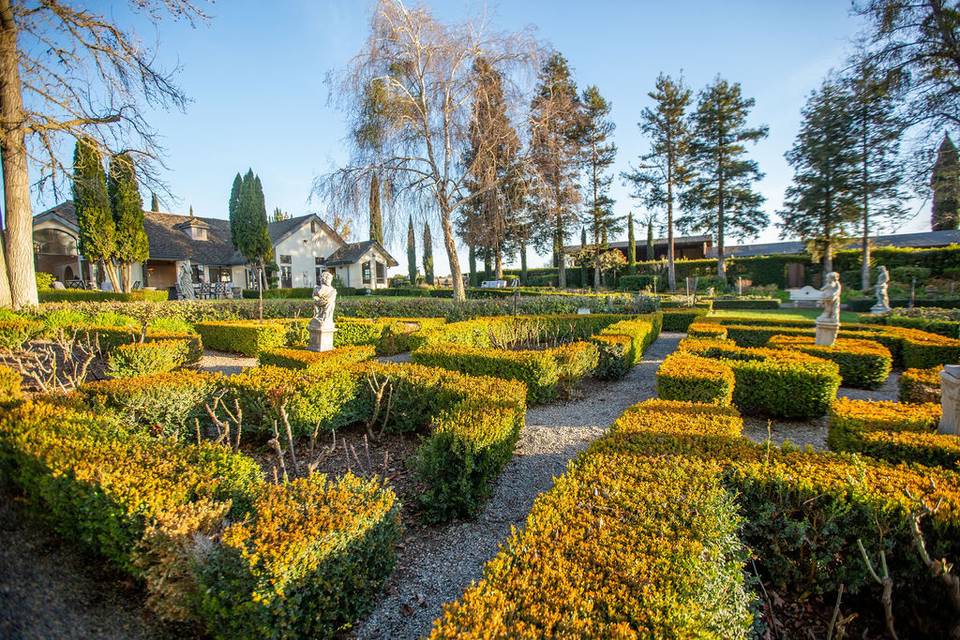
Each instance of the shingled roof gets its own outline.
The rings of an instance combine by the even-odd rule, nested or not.
[[[398,262],[392,257],[380,243],[375,240],[368,240],[359,242],[346,244],[338,249],[326,259],[326,265],[331,266],[343,265],[356,263],[373,247],[387,259],[388,266],[392,267],[398,266]]]
[[[919,232],[873,236],[869,239],[873,245],[878,247],[925,248],[943,247],[953,244],[960,244],[960,230],[943,230],[937,231]],[[806,252],[806,244],[800,241],[787,241],[775,243],[759,243],[726,247],[724,252],[728,256],[747,257],[769,255],[800,254]],[[861,242],[857,237],[847,240],[846,246],[851,248]],[[708,251],[708,257],[716,257],[717,253],[716,247]]]

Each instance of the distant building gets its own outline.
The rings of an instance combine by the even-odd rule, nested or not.
[[[932,248],[942,247],[960,243],[960,230],[934,231],[872,236],[870,240],[872,247]],[[747,257],[770,255],[801,254],[806,252],[806,244],[801,241],[788,241],[772,243],[758,243],[725,247],[725,256]],[[858,238],[850,238],[847,243],[846,248],[857,248],[862,241]],[[711,247],[707,253],[707,257],[715,258],[717,254],[716,247]]]
[[[701,259],[706,257],[712,246],[712,237],[705,235],[696,236],[675,236],[674,241],[674,253],[676,259]],[[668,240],[664,238],[658,238],[654,240],[653,247],[654,251],[652,256],[648,256],[646,238],[638,238],[636,242],[636,260],[640,261],[666,259],[668,250]],[[628,241],[607,243],[610,249],[620,251],[628,261]],[[583,246],[579,245],[564,246],[564,253],[567,257],[568,264],[572,264],[572,256],[580,252]]]
[[[133,281],[144,287],[171,289],[178,284],[178,276],[184,268],[191,273],[194,282],[218,282],[241,288],[256,288],[256,279],[253,271],[231,243],[229,220],[168,213],[145,211],[145,225],[151,256],[144,264],[133,265]],[[325,270],[334,273],[345,286],[375,289],[388,287],[388,270],[398,264],[381,244],[373,240],[349,243],[314,213],[270,223],[268,227],[274,250],[274,259],[279,268],[280,287],[314,287]],[[67,201],[34,216],[34,245],[38,271],[49,272],[63,282],[103,282],[96,265],[91,264],[79,254],[77,218],[73,202]]]

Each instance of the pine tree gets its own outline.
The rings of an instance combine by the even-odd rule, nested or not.
[[[588,263],[586,260],[582,260],[580,265],[581,269],[580,275],[581,287],[586,288],[588,287]],[[587,249],[587,233],[585,227],[581,227],[581,256],[585,256]],[[596,245],[592,247],[593,257],[592,263],[597,267],[599,266],[598,253],[598,248]]]
[[[432,240],[429,223],[425,223],[423,233],[423,267],[425,280],[427,284],[432,286],[434,283],[434,269],[432,245]]]
[[[269,233],[265,205],[265,200],[260,179],[250,169],[242,178],[236,203],[231,220],[232,241],[234,246],[249,263],[255,267],[257,273],[258,293],[258,317],[263,320],[263,294],[264,272],[266,265],[273,257],[273,248]]]
[[[591,225],[592,240],[597,249],[594,254],[593,275],[593,287],[599,290],[601,283],[600,247],[607,245],[606,238],[609,234],[618,233],[623,230],[622,220],[615,217],[613,213],[614,200],[608,194],[613,178],[608,172],[616,160],[617,146],[610,140],[616,125],[610,120],[611,104],[604,99],[596,86],[590,86],[584,90],[581,100],[583,107],[583,123],[581,131],[581,141],[584,157],[583,161],[587,179],[585,199],[587,217]],[[585,280],[583,286],[588,286]]]
[[[866,54],[860,54],[851,63],[852,73],[846,80],[851,99],[853,130],[859,174],[854,186],[860,208],[861,246],[861,288],[865,290],[870,287],[871,259],[869,237],[879,223],[891,224],[906,217],[907,211],[902,205],[905,195],[901,187],[905,167],[899,156],[900,141],[907,124],[899,112],[901,88],[897,75],[883,75]]]
[[[104,170],[101,157],[95,145],[81,138],[77,140],[75,148],[72,192],[79,228],[78,250],[89,262],[96,262],[107,275],[115,291],[121,291],[113,261],[116,250],[116,228],[111,211]]]
[[[955,230],[960,224],[960,162],[957,150],[948,134],[944,134],[937,153],[937,158],[933,170],[930,183],[933,194],[931,225],[932,231]]]
[[[158,196],[153,192],[151,192],[151,212],[159,212],[160,208]]]
[[[411,286],[416,286],[417,282],[417,269],[416,248],[415,231],[411,216],[408,223],[407,246],[408,276],[410,280]]]
[[[850,96],[834,78],[828,78],[821,87],[811,94],[802,110],[802,124],[794,146],[784,155],[794,171],[793,184],[787,188],[785,195],[785,209],[779,213],[781,221],[778,225],[783,235],[795,235],[811,242],[814,252],[822,257],[824,274],[833,270],[833,249],[858,221],[859,213],[856,198],[856,183],[859,176]]]
[[[647,95],[654,101],[654,106],[645,108],[642,112],[640,126],[641,130],[650,140],[650,151],[641,157],[641,168],[626,173],[622,176],[635,186],[634,197],[640,198],[650,207],[665,207],[667,215],[667,237],[668,285],[671,291],[676,289],[675,253],[674,246],[674,207],[680,195],[691,179],[691,170],[687,163],[690,151],[691,137],[686,115],[691,99],[691,92],[684,84],[682,79],[675,80],[661,73],[657,78],[655,90]]]
[[[130,292],[132,284],[132,264],[137,262],[144,263],[149,257],[149,243],[144,227],[144,216],[141,197],[133,163],[128,154],[119,154],[111,158],[107,188],[116,235],[116,243],[114,256],[119,268],[122,291]]]
[[[654,219],[652,216],[648,216],[646,225],[647,229],[646,252],[646,260],[651,261],[655,259],[654,236]]]
[[[576,206],[580,199],[577,183],[581,150],[580,146],[581,104],[567,61],[560,53],[554,53],[545,63],[538,76],[538,83],[531,106],[531,131],[530,154],[533,165],[538,175],[537,186],[531,195],[536,224],[535,237],[538,248],[552,250],[554,264],[558,269],[558,284],[560,288],[566,288],[566,270],[563,246],[578,221]]]
[[[636,243],[635,236],[634,221],[632,212],[629,212],[627,224],[628,232],[628,251],[627,255],[628,265],[628,273],[632,275],[636,274],[637,267],[636,266]]]
[[[370,184],[369,203],[370,233],[370,239],[376,241],[382,245],[384,241],[382,216],[380,202],[380,183],[378,175],[374,173],[371,178]]]
[[[477,270],[476,249],[472,243],[468,248],[468,258],[469,276],[468,281],[470,287],[474,287],[479,286]]]
[[[765,199],[753,187],[763,176],[755,162],[746,157],[746,143],[755,143],[767,136],[768,127],[749,127],[746,120],[755,102],[752,98],[744,98],[739,84],[718,78],[699,94],[697,110],[693,115],[693,137],[690,147],[690,163],[695,174],[690,187],[683,195],[684,215],[677,219],[677,227],[715,235],[718,256],[717,273],[719,278],[726,280],[725,246],[727,237],[756,237],[769,223],[769,218],[761,207]]]

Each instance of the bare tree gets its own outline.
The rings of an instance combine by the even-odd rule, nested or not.
[[[527,34],[488,34],[481,23],[447,24],[437,21],[426,8],[408,8],[399,0],[380,0],[374,10],[368,42],[343,73],[330,75],[329,81],[352,120],[352,156],[347,166],[317,179],[313,193],[337,204],[338,210],[359,210],[370,179],[374,173],[391,186],[394,197],[416,203],[438,216],[453,281],[455,301],[465,300],[465,291],[454,237],[453,216],[462,207],[485,192],[467,191],[464,183],[472,168],[462,162],[470,142],[470,123],[478,88],[478,76],[473,72],[474,64],[481,57],[504,78],[504,90],[516,90],[516,73],[535,62],[536,45]],[[374,146],[365,142],[371,138],[370,126],[376,126]]]
[[[104,156],[126,151],[136,164],[141,182],[166,190],[155,173],[162,154],[156,135],[144,118],[143,105],[183,108],[188,100],[167,71],[158,69],[153,48],[144,46],[135,34],[118,26],[106,10],[104,16],[64,0],[0,0],[0,144],[6,216],[0,256],[0,305],[27,306],[38,303],[34,272],[29,168],[36,168],[34,186],[41,190],[50,187],[57,196],[71,170],[63,164],[61,147],[65,141],[82,138],[92,141]],[[207,18],[194,0],[129,0],[132,11],[142,13],[156,23],[164,13],[193,23]]]

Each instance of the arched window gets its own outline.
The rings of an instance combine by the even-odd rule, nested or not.
[[[71,234],[56,228],[43,228],[34,231],[33,237],[35,249],[38,255],[78,256],[77,241]]]

